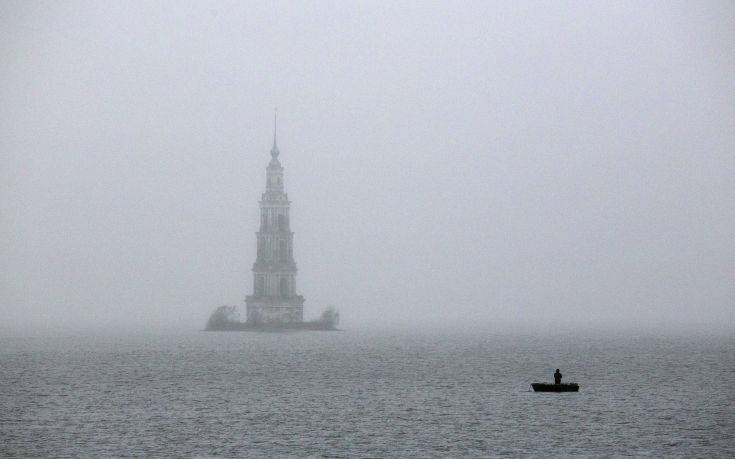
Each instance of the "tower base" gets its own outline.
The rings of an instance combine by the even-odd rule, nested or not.
[[[246,323],[250,325],[270,325],[303,323],[303,310],[304,296],[299,296],[287,297],[246,296]]]

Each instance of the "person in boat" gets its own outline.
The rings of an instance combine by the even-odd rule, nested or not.
[[[556,369],[556,371],[554,374],[554,378],[555,384],[561,384],[562,374],[561,374],[559,369]]]

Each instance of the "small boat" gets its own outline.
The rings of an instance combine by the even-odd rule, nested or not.
[[[535,392],[575,392],[579,391],[579,385],[575,383],[554,384],[552,383],[532,383],[531,386]]]

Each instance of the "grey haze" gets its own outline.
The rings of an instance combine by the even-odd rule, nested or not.
[[[1,330],[201,328],[210,312],[221,304],[239,304],[250,290],[259,207],[272,138],[273,108],[279,107],[279,144],[292,211],[299,290],[306,297],[305,316],[314,317],[329,303],[339,307],[344,328],[364,326],[614,326],[735,328],[735,5],[731,2],[134,2],[3,2],[0,6],[0,308]]]

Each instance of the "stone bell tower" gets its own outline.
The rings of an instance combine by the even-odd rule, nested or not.
[[[253,294],[246,297],[247,323],[257,325],[303,322],[303,309],[304,297],[296,294],[295,280],[297,269],[293,256],[293,233],[290,229],[289,209],[291,204],[284,190],[283,168],[278,158],[279,154],[276,138],[277,121],[276,119],[271,159],[266,170],[266,189],[260,200],[260,228],[257,234],[257,257],[253,267]]]

